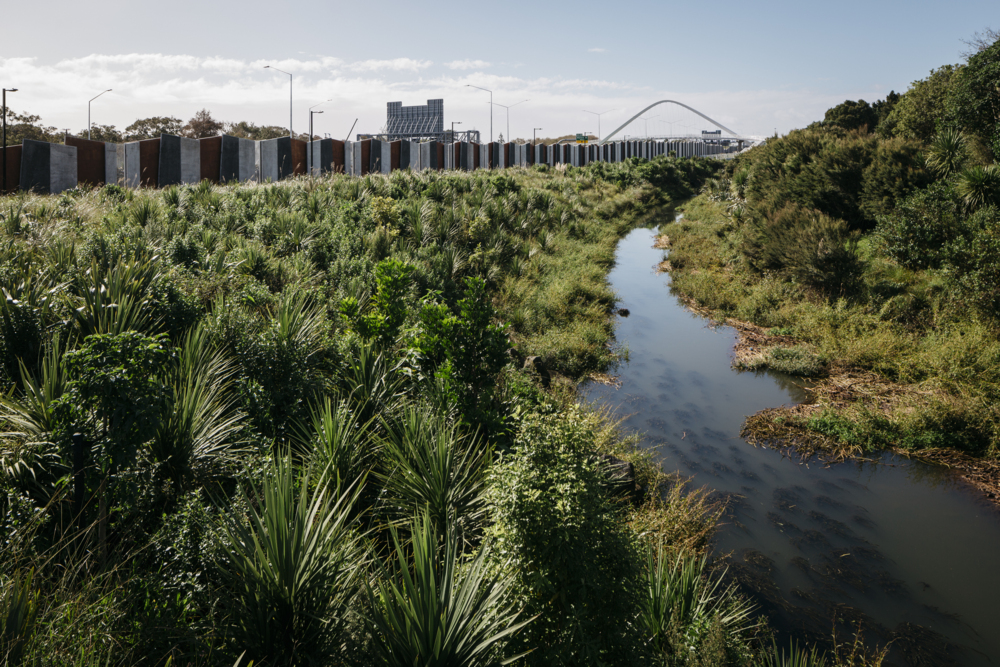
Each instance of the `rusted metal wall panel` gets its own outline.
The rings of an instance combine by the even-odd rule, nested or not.
[[[20,180],[20,167],[22,156],[22,145],[6,146],[6,189],[0,182],[0,189],[8,194],[16,192],[19,186]],[[1,154],[0,159],[3,159]]]
[[[77,168],[78,182],[82,185],[100,186],[106,182],[106,168],[105,143],[103,142],[86,139],[67,134],[64,139],[65,145],[77,147]]]
[[[215,184],[220,183],[221,169],[222,136],[203,138],[199,140],[200,154],[200,180],[208,180]]]
[[[302,175],[306,174],[307,168],[307,142],[296,139],[291,139],[291,146],[292,175]]]

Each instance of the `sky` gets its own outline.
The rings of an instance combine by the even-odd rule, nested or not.
[[[546,137],[601,130],[603,137],[654,101],[672,99],[692,107],[744,136],[783,133],[821,119],[826,109],[847,99],[880,100],[891,90],[902,91],[940,65],[962,62],[963,40],[988,27],[1000,28],[997,0],[795,2],[788,0],[708,3],[630,0],[609,3],[513,0],[502,3],[459,3],[442,0],[358,2],[300,0],[221,2],[170,0],[38,0],[4,4],[0,34],[0,86],[20,89],[7,97],[11,109],[40,115],[44,124],[76,132],[86,128],[88,100],[103,90],[113,89],[91,104],[93,122],[123,127],[148,116],[173,116],[186,120],[203,107],[219,120],[289,125],[289,76],[264,68],[266,64],[292,73],[292,128],[299,133],[308,129],[308,108],[316,105],[314,133],[344,139],[357,118],[356,132],[376,132],[385,125],[387,101],[401,101],[408,106],[444,97],[445,127],[479,130],[484,141],[491,135],[490,94],[468,86],[492,89],[493,109],[493,136]],[[697,133],[714,127],[681,107],[662,104],[620,132],[632,136]]]

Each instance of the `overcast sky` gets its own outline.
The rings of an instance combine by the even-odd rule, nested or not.
[[[343,139],[357,117],[357,132],[375,132],[385,124],[386,101],[422,104],[429,98],[445,98],[445,124],[490,134],[489,94],[465,86],[492,88],[494,102],[509,105],[528,99],[509,111],[511,135],[530,138],[534,126],[542,137],[598,130],[596,117],[583,111],[604,112],[600,128],[605,135],[653,101],[670,98],[689,105],[738,132],[750,135],[784,132],[820,119],[827,108],[846,99],[878,100],[890,90],[902,91],[940,65],[961,62],[962,40],[988,26],[1000,28],[997,0],[914,1],[856,0],[829,3],[777,0],[756,3],[721,0],[713,3],[624,1],[461,3],[443,1],[317,2],[312,0],[219,2],[192,0],[149,2],[145,0],[39,0],[4,4],[0,46],[0,86],[21,89],[7,98],[12,109],[40,114],[46,124],[77,131],[87,126],[87,100],[106,88],[114,89],[93,103],[93,122],[124,127],[138,118],[168,114],[185,120],[207,107],[217,119],[288,126],[288,76],[263,68],[267,63],[294,74],[294,130],[307,130],[307,108],[323,101],[314,131]],[[658,107],[622,132],[635,135],[698,132],[711,126],[693,114],[671,105]],[[494,107],[494,134],[506,133],[506,110]]]

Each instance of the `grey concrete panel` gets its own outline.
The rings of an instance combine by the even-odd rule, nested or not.
[[[281,137],[273,140],[276,144],[278,175],[278,180],[288,178],[294,175],[294,161],[292,153],[291,137]]]
[[[162,188],[172,185],[181,184],[181,138],[175,135],[161,134],[160,141],[158,176],[158,186]]]
[[[56,194],[78,186],[78,148],[73,146],[50,144],[50,164],[49,193]]]
[[[381,143],[381,158],[380,156],[381,170],[381,174],[390,174],[391,170],[391,142],[387,141],[382,141]],[[374,145],[373,150],[374,152]]]
[[[130,142],[125,144],[124,149],[124,184],[129,187],[138,188],[140,184],[141,175],[140,156],[140,148],[138,142]]]
[[[413,140],[408,142],[410,147],[410,159],[409,168],[412,170],[418,171],[422,168],[421,163],[420,141]]]
[[[466,142],[461,142],[460,147],[460,169],[467,171],[473,171],[473,160],[474,156],[472,143]]]
[[[197,139],[181,137],[180,142],[180,179],[182,183],[189,184],[195,184],[201,181],[201,150],[199,141]]]
[[[50,163],[51,155],[48,143],[27,139],[22,142],[20,177],[20,188],[25,191],[33,191],[43,193],[48,193],[50,189],[50,180],[51,176]]]
[[[409,169],[413,170],[411,163],[411,152],[412,142],[408,140],[402,140],[400,144],[400,158],[399,165],[400,169]]]
[[[344,166],[345,174],[350,175],[355,175],[355,161],[354,152],[355,142],[345,141],[344,144]]]
[[[279,180],[278,155],[278,144],[276,139],[264,140],[256,142],[256,169],[258,181],[263,183],[269,181],[273,182]]]
[[[242,180],[240,177],[240,140],[236,137],[225,135],[222,138],[222,143],[220,155],[220,170],[219,179],[220,183],[227,183]]]
[[[455,168],[454,161],[454,144],[446,142],[444,145],[444,163],[443,168],[447,170]]]
[[[438,148],[439,142],[433,141],[428,142],[424,142],[420,144],[420,168],[435,170],[439,169],[438,160]]]
[[[123,144],[105,143],[105,183],[116,184],[120,184],[121,179],[119,173],[121,166],[119,157],[123,148]]]
[[[249,139],[239,138],[239,178],[240,182],[247,182],[255,180],[256,176],[256,165],[255,161],[256,147],[256,141]]]
[[[388,143],[379,140],[371,139],[369,158],[368,173],[380,173],[382,166],[382,152],[381,148],[383,143]]]

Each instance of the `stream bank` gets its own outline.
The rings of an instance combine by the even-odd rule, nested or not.
[[[1000,638],[994,634],[995,601],[1000,595],[1000,574],[988,566],[1000,548],[1000,513],[948,470],[883,452],[867,460],[834,463],[789,456],[775,449],[754,447],[739,435],[745,418],[768,408],[798,406],[809,398],[799,379],[773,372],[738,370],[731,366],[738,332],[693,312],[671,291],[670,278],[655,271],[669,252],[654,247],[655,231],[637,228],[620,242],[610,281],[629,317],[617,317],[616,337],[630,352],[619,370],[620,388],[594,383],[581,389],[586,398],[626,416],[623,426],[644,433],[643,445],[655,451],[666,469],[692,478],[692,486],[706,486],[728,503],[727,518],[715,538],[715,553],[730,556],[730,569],[781,635],[793,635],[808,641],[829,642],[833,631],[843,640],[859,627],[871,644],[892,644],[888,664],[988,665],[1000,652]]]

